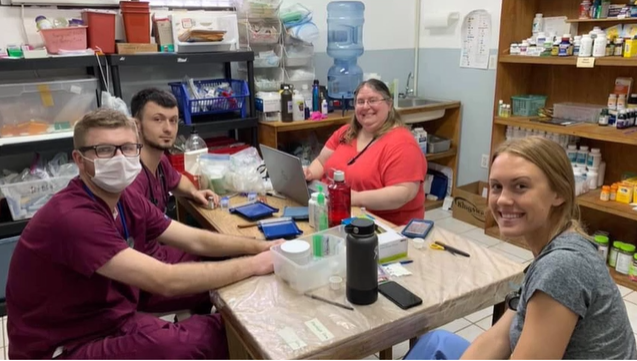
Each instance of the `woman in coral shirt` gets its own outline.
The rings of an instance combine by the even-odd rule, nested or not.
[[[404,225],[414,218],[423,218],[425,197],[422,185],[427,171],[426,160],[414,137],[404,124],[400,116],[394,108],[388,88],[383,82],[373,79],[361,83],[355,93],[355,114],[350,123],[333,133],[318,156],[304,172],[308,181],[321,179],[325,181],[332,176],[334,170],[344,170],[347,182],[352,190],[352,206],[364,207],[375,214],[397,225]]]

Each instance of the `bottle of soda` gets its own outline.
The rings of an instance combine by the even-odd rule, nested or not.
[[[328,187],[329,200],[328,207],[329,228],[339,226],[343,220],[351,217],[351,189],[345,182],[344,171],[336,170],[333,176],[333,180]]]

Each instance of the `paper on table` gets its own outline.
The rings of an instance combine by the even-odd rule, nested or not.
[[[313,333],[322,341],[327,341],[335,337],[317,318],[311,320],[304,323],[310,330]]]
[[[486,10],[476,10],[471,12],[464,18],[461,32],[462,36],[461,43],[461,50],[460,67],[483,69],[488,69],[491,31],[491,16]]]
[[[289,327],[287,327],[277,332],[280,337],[283,338],[287,345],[295,351],[307,346],[307,344],[301,340],[293,329]]]

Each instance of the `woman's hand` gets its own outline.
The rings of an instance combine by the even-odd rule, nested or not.
[[[309,182],[315,180],[315,178],[313,174],[310,169],[310,167],[304,167],[303,171],[304,171],[305,180]]]

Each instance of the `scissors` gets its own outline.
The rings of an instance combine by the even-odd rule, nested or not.
[[[465,257],[469,257],[471,256],[467,253],[453,247],[448,246],[436,241],[430,244],[430,248],[436,250],[441,250],[446,251],[454,255],[460,255]]]

